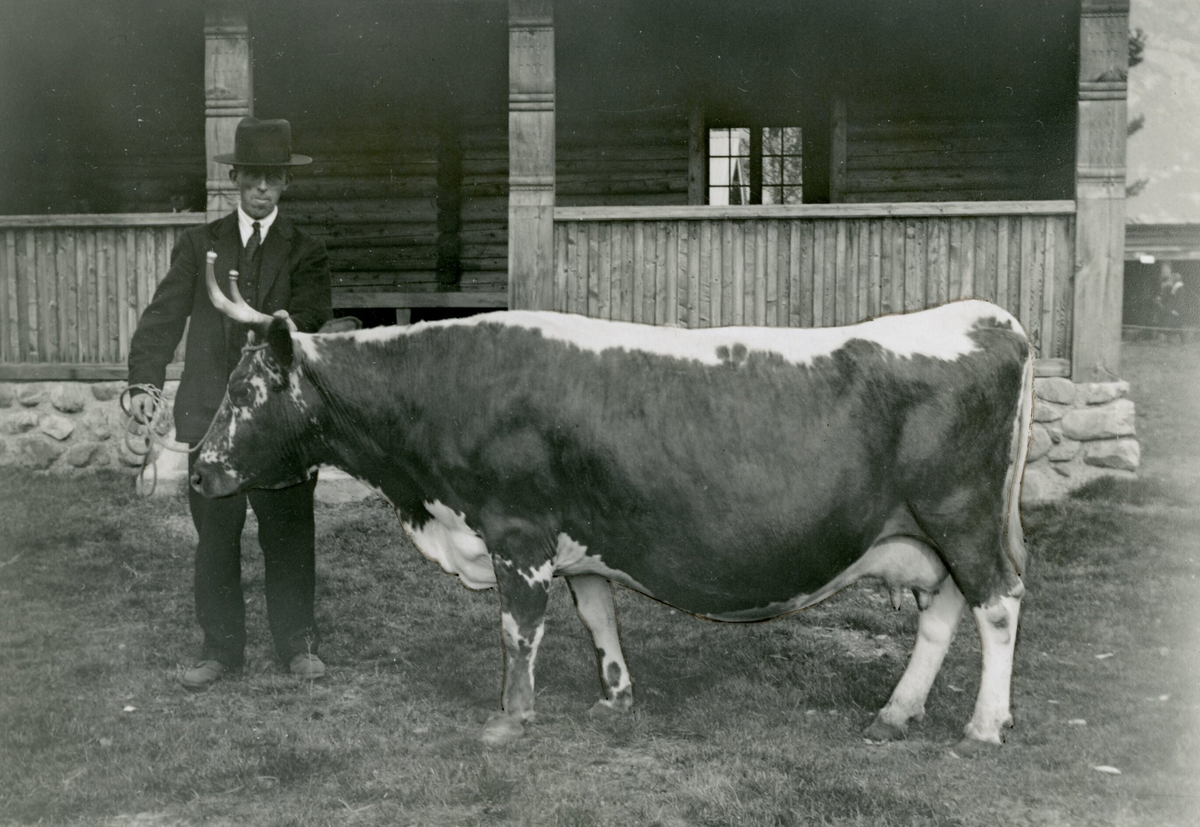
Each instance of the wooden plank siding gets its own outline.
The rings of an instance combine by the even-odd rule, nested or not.
[[[845,141],[844,169],[838,183],[838,201],[852,203],[999,200],[1030,198],[1052,199],[1070,196],[1073,182],[1069,167],[1053,163],[1055,137],[1047,134],[1046,124],[996,116],[988,120],[964,118],[949,120],[927,115],[916,121],[909,110],[902,114],[881,112],[859,105],[851,106]]]
[[[205,220],[201,213],[60,216],[0,216],[0,365],[115,365],[127,359],[129,339],[160,280],[167,272],[171,253],[180,232]],[[182,342],[175,358],[182,361]]]
[[[328,249],[336,307],[363,306],[354,296],[365,293],[385,302],[384,294],[404,295],[411,302],[413,294],[447,292],[502,292],[507,290],[508,250],[508,142],[505,122],[481,121],[455,125],[454,138],[462,170],[456,195],[457,281],[449,284],[444,273],[439,280],[439,211],[449,199],[439,189],[438,125],[422,122],[407,124],[403,129],[376,124],[358,128],[353,142],[346,142],[341,129],[313,130],[306,136],[305,151],[315,158],[313,165],[299,170],[285,198],[283,209],[302,227],[323,239]]]
[[[558,208],[555,223],[556,286],[567,293],[555,297],[555,306],[589,316],[692,327],[740,325],[823,326],[846,324],[882,314],[921,309],[959,298],[974,297],[997,301],[1021,320],[1042,359],[1069,359],[1071,338],[1070,282],[1073,269],[1074,221],[1071,202],[1030,202],[1023,204],[915,205],[865,208],[840,206],[743,208],[738,218],[722,214],[710,217],[713,208]],[[636,303],[617,298],[636,295]]]

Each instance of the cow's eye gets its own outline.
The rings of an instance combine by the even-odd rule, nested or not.
[[[232,385],[229,389],[229,396],[232,404],[239,407],[248,407],[254,401],[254,392],[252,387],[247,383],[239,383]]]

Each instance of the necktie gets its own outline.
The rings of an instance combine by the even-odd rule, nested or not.
[[[253,231],[246,243],[243,255],[240,283],[241,291],[245,300],[252,306],[257,308],[258,304],[257,288],[258,272],[256,256],[261,244],[260,223],[255,221],[252,225]]]
[[[252,233],[247,242],[246,247],[246,257],[252,259],[261,244],[260,223],[256,221],[252,225]]]

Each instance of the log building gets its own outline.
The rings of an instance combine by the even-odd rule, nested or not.
[[[1028,5],[996,0],[761,0],[752,6],[712,0],[359,0],[44,0],[4,9],[0,52],[0,380],[121,378],[128,341],[181,229],[231,210],[237,195],[213,155],[231,151],[235,124],[246,115],[290,118],[297,150],[315,157],[283,199],[288,214],[325,239],[332,257],[336,307],[380,322],[506,306],[546,308],[656,324],[822,326],[974,296],[999,302],[1020,317],[1039,351],[1038,374],[1085,382],[1117,379],[1121,328],[1128,0],[1050,0]]]

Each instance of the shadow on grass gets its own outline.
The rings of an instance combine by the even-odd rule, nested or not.
[[[1177,488],[1171,486],[1161,479],[1143,477],[1133,478],[1099,477],[1072,491],[1068,497],[1072,500],[1082,502],[1123,504],[1133,506],[1167,505],[1184,507],[1193,504],[1193,501]]]

